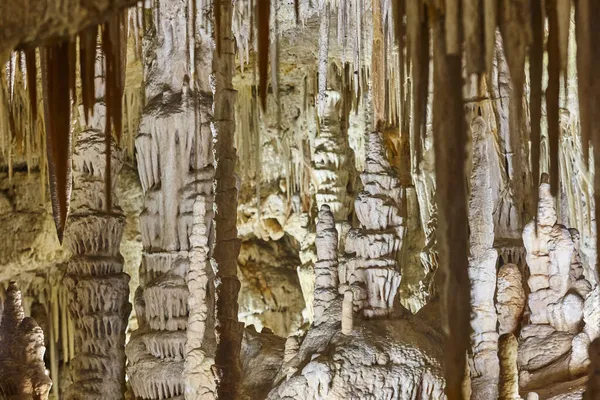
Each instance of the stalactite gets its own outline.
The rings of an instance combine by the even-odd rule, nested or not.
[[[406,16],[408,23],[407,30],[408,44],[412,74],[412,100],[413,104],[412,109],[413,114],[412,119],[413,123],[411,133],[413,140],[413,150],[417,164],[421,162],[421,156],[426,126],[426,117],[429,82],[430,47],[429,30],[429,16],[424,6],[417,0],[409,0],[406,7]]]
[[[525,186],[528,173],[528,152],[522,137],[523,125],[523,97],[525,81],[525,63],[528,47],[531,43],[530,0],[512,0],[499,2],[498,24],[502,37],[504,52],[509,68],[511,83],[510,106],[510,150],[512,154],[512,160],[513,172],[510,178],[511,182],[512,193],[520,218],[524,218],[524,205],[528,197],[523,195],[528,192],[529,187]]]
[[[576,32],[577,52],[576,57],[578,84],[579,110],[580,127],[583,157],[586,166],[589,166],[589,152],[592,127],[590,124],[593,117],[591,108],[593,91],[591,87],[592,79],[591,73],[592,69],[591,60],[593,56],[590,50],[592,46],[590,12],[590,0],[576,0],[575,5]]]
[[[476,74],[478,75],[485,71],[484,32],[484,20],[482,0],[463,0],[462,5],[462,24],[464,31],[464,42],[467,71],[468,75]]]
[[[318,66],[318,92],[317,105],[320,111],[325,105],[328,76],[329,64],[329,42],[330,6],[328,2],[324,2],[320,17],[319,33]]]
[[[493,61],[495,50],[496,35],[498,7],[498,0],[483,0],[483,5],[484,35],[485,64],[488,80],[488,84],[491,84],[492,79],[491,79],[493,67]]]
[[[559,115],[560,72],[560,54],[559,31],[557,5],[557,0],[549,0],[545,2],[548,19],[548,23],[549,31],[547,44],[548,60],[548,86],[546,92],[546,104],[548,128],[548,135],[550,158],[550,170],[549,172],[552,195],[556,196],[558,192],[559,173],[558,156],[560,136]]]
[[[532,41],[529,55],[530,105],[531,127],[531,150],[532,180],[531,195],[533,211],[532,215],[535,215],[535,210],[537,210],[539,181],[540,177],[540,154],[542,105],[542,85],[544,30],[543,28],[545,19],[542,4],[542,0],[533,0],[531,3],[531,13]]]
[[[256,23],[259,66],[259,90],[261,103],[263,111],[266,111],[266,105],[268,89],[268,69],[270,37],[269,33],[270,29],[270,12],[271,4],[270,0],[256,0]]]
[[[213,54],[213,73],[216,81],[213,90],[214,101],[213,106],[214,117],[211,127],[213,133],[215,177],[215,247],[212,261],[215,265],[216,291],[216,326],[217,346],[215,360],[215,366],[217,373],[217,390],[219,398],[236,400],[240,394],[240,350],[244,324],[238,322],[238,304],[237,299],[240,287],[240,283],[237,276],[237,256],[240,250],[241,240],[237,238],[236,216],[237,212],[237,192],[235,172],[236,151],[234,145],[235,118],[234,114],[235,92],[232,86],[232,77],[234,69],[234,39],[232,31],[232,3],[225,1],[220,3],[222,20],[220,26],[221,30],[214,33],[220,37],[222,50],[220,54]],[[266,81],[261,74],[261,90]],[[267,21],[267,46],[269,25]],[[264,38],[259,36],[259,45]],[[269,6],[271,2],[262,1]]]
[[[455,101],[462,98],[462,76],[460,56],[447,54],[444,36],[444,20],[437,16],[433,21],[434,64],[433,125],[436,179],[436,201],[438,212],[438,243],[440,247],[440,269],[445,276],[445,282],[442,292],[443,306],[442,313],[446,336],[444,357],[445,361],[446,391],[449,400],[457,400],[462,398],[461,388],[465,369],[465,354],[469,346],[469,331],[470,297],[468,288],[470,284],[466,266],[468,262],[467,204],[465,183],[466,131],[462,101]]]
[[[71,136],[70,121],[70,107],[68,69],[63,66],[64,61],[68,59],[68,41],[46,47],[42,52],[42,73],[47,155],[50,186],[53,209],[58,238],[62,242],[66,221],[69,210],[71,187]]]
[[[590,117],[589,124],[592,142],[594,149],[600,149],[600,113],[594,111],[600,103],[600,80],[593,72],[593,66],[600,62],[600,47],[595,43],[593,38],[599,37],[600,33],[600,26],[595,22],[600,20],[600,3],[589,0],[588,6],[589,14],[589,19],[583,28],[589,28],[589,32],[588,36],[591,40],[587,43],[589,47],[583,47],[577,51],[589,52],[590,56],[590,65],[583,64],[580,72],[586,74],[591,79],[589,92],[591,99],[589,111],[590,111]],[[594,202],[596,205],[600,204],[600,173],[594,173]],[[600,165],[600,151],[594,151],[594,168]],[[596,276],[600,278],[600,257],[596,258]],[[595,206],[595,220],[600,222],[600,207]],[[596,249],[600,249],[600,235],[596,234]],[[585,10],[585,3],[581,3],[582,9],[582,14]],[[582,45],[586,45],[586,41],[583,41]]]
[[[80,62],[81,87],[82,95],[82,102],[84,110],[84,115],[87,122],[95,101],[94,81],[95,69],[95,61],[98,31],[97,26],[93,26],[80,34],[79,46]]]
[[[380,130],[385,125],[386,119],[385,99],[386,91],[386,78],[385,74],[386,60],[386,55],[384,49],[384,33],[382,25],[382,21],[383,17],[382,13],[380,0],[372,0],[373,35],[371,55],[371,74],[372,96],[373,112],[374,128]]]

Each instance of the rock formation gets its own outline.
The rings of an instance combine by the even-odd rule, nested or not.
[[[529,322],[522,327],[520,334],[519,356],[520,384],[522,388],[533,389],[544,386],[549,382],[558,382],[571,380],[583,374],[587,365],[587,355],[582,349],[586,348],[592,339],[584,331],[584,300],[592,286],[581,275],[577,246],[573,239],[577,239],[577,233],[557,223],[555,200],[550,193],[550,186],[544,178],[539,190],[539,201],[537,221],[526,225],[523,234],[523,240],[527,253],[527,264],[529,271],[528,285],[530,290],[528,297],[529,315]]]
[[[215,240],[213,258],[211,262],[215,272],[216,320],[215,332],[217,345],[214,368],[216,372],[218,398],[229,398],[236,400],[240,394],[240,380],[241,376],[240,353],[244,325],[238,321],[238,296],[240,284],[237,274],[237,263],[241,242],[237,234],[237,203],[238,191],[235,173],[236,151],[234,145],[235,115],[234,111],[235,97],[232,81],[235,63],[234,50],[234,37],[232,29],[233,6],[230,1],[217,2],[213,11],[217,16],[215,31],[216,50],[213,55],[212,66],[213,94],[214,98],[211,128],[213,134],[215,179],[213,184],[215,192],[214,209]]]
[[[496,302],[496,309],[498,317],[498,330],[500,335],[508,333],[517,334],[519,330],[522,316],[526,302],[526,298],[522,280],[522,276],[518,266],[514,264],[506,264],[499,268],[497,275]]]
[[[296,332],[303,324],[304,319],[302,315],[305,304],[296,268],[299,264],[298,250],[294,245],[293,239],[286,235],[278,240],[263,241],[255,238],[243,241],[238,259],[238,267],[241,286],[239,297],[239,319],[247,325],[254,325],[259,332],[264,327],[271,329],[275,334],[284,338]]]
[[[72,382],[66,395],[67,400],[83,398],[96,399],[107,397],[122,400],[125,390],[125,336],[131,305],[129,301],[129,276],[123,272],[123,258],[119,251],[125,223],[125,217],[114,196],[117,177],[122,165],[121,155],[116,148],[112,148],[110,169],[111,187],[107,188],[105,182],[107,169],[105,163],[106,146],[105,131],[106,106],[100,97],[94,107],[94,114],[87,122],[82,110],[81,125],[86,127],[79,136],[73,158],[74,183],[70,223],[66,232],[65,243],[74,255],[68,263],[64,283],[68,291],[70,314],[74,324],[74,354],[70,363]],[[99,56],[97,80],[103,79],[103,58]],[[100,86],[99,96],[104,95]],[[111,196],[109,204],[106,196]]]
[[[203,304],[209,310],[213,309],[214,290],[211,283],[205,284],[203,274],[211,277],[212,271],[203,261],[204,241],[208,240],[209,250],[213,238],[211,216],[214,172],[210,123],[212,116],[212,96],[209,82],[212,48],[211,35],[200,29],[194,37],[194,47],[197,57],[187,58],[187,5],[178,1],[163,2],[153,11],[155,16],[160,15],[159,23],[152,27],[145,44],[152,57],[147,62],[145,72],[147,103],[143,113],[136,142],[138,169],[145,197],[145,208],[140,218],[143,246],[140,285],[136,293],[135,307],[139,328],[133,333],[126,349],[128,361],[128,375],[134,395],[148,399],[175,398],[179,396],[196,396],[200,393],[215,393],[215,379],[211,370],[216,350],[210,315],[203,314]],[[186,348],[187,328],[194,329],[194,341]],[[191,316],[188,312],[190,302],[196,306]],[[208,238],[189,237],[208,232]],[[196,81],[190,79],[192,71],[197,71]],[[195,289],[190,300],[189,288]],[[202,218],[209,222],[202,228]],[[206,21],[197,18],[198,25]]]
[[[319,70],[320,88],[316,106],[318,122],[318,128],[311,141],[312,183],[314,185],[316,206],[319,211],[325,203],[329,206],[333,214],[339,240],[343,240],[350,227],[348,217],[352,209],[352,193],[348,190],[352,185],[354,177],[353,153],[348,144],[348,107],[339,88],[342,84],[335,70],[328,72],[327,65],[327,60],[319,64],[326,66]],[[305,255],[307,262],[302,264],[301,273],[305,298],[308,306],[309,320],[313,319],[315,305],[311,304],[314,296],[314,283],[316,272],[310,271],[316,267],[310,256]],[[312,231],[306,235],[314,242]],[[311,224],[306,227],[312,230],[315,226]],[[311,248],[304,251],[310,253]],[[331,88],[337,86],[337,91]],[[344,242],[339,242],[342,247]]]
[[[519,393],[518,371],[517,364],[517,353],[518,345],[516,337],[511,332],[500,336],[499,341],[498,340],[500,371],[499,375],[498,400],[521,400]]]
[[[44,335],[41,329],[33,319],[24,315],[22,303],[21,293],[12,281],[7,290],[0,322],[0,395],[7,399],[18,399],[47,400],[52,382],[45,372],[44,359],[45,348],[44,343]]]
[[[15,299],[13,280],[23,292],[21,309],[40,324],[31,335],[20,335],[32,326],[26,318],[8,335],[0,329],[0,386],[14,398],[47,396],[47,374],[54,380],[50,398],[291,400],[388,399],[509,399],[580,400],[588,383],[587,398],[595,398],[600,310],[597,260],[600,180],[589,150],[600,147],[599,81],[593,67],[600,63],[595,22],[600,19],[600,3],[593,0],[297,1],[198,1],[166,0],[134,4],[129,0],[46,1],[18,0],[0,5],[0,236],[0,293]],[[136,308],[126,323],[128,285]],[[96,110],[92,119],[75,118],[81,108]],[[124,152],[105,141],[113,129]],[[46,366],[42,365],[40,328],[45,333]],[[29,336],[26,356],[15,345]],[[95,60],[97,32],[104,55]],[[115,179],[122,161],[128,178]],[[119,206],[107,195],[119,191]]]
[[[473,145],[471,177],[471,194],[469,200],[470,251],[469,266],[469,278],[471,282],[471,347],[469,364],[471,376],[471,399],[492,399],[498,397],[498,379],[499,374],[498,351],[498,335],[496,331],[497,320],[496,311],[494,307],[494,294],[496,286],[496,273],[497,251],[493,248],[494,238],[494,228],[492,210],[492,196],[486,137],[489,130],[483,118],[477,117],[471,122],[472,141]]]
[[[337,314],[332,310],[336,302],[339,303],[339,298],[338,289],[339,285],[337,252],[338,242],[338,231],[336,230],[333,213],[329,205],[323,204],[320,209],[317,227],[316,247],[318,260],[315,265],[315,291],[314,295],[315,325],[317,326],[324,322],[334,322],[339,320],[339,309]]]
[[[350,230],[346,239],[345,252],[349,258],[340,269],[340,291],[345,292],[346,288],[352,289],[355,310],[368,317],[389,315],[392,311],[401,279],[401,272],[398,259],[404,233],[404,217],[402,213],[402,188],[387,159],[380,132],[370,133],[365,170],[361,175],[364,188],[357,196],[355,203],[355,212],[360,223],[360,228]]]
[[[299,399],[387,398],[393,399],[417,397],[423,399],[443,399],[443,380],[440,375],[441,337],[421,318],[372,320],[356,318],[353,330],[343,319],[352,318],[352,289],[346,289],[344,299],[332,289],[335,284],[335,255],[336,231],[333,224],[333,215],[329,207],[324,206],[320,209],[317,236],[317,251],[319,255],[315,293],[315,323],[311,327],[298,348],[296,348],[296,339],[287,339],[285,350],[284,361],[267,399]],[[374,217],[383,218],[378,212],[387,213],[389,209],[374,209]],[[340,284],[338,293],[343,289]],[[385,315],[390,315],[390,308]]]

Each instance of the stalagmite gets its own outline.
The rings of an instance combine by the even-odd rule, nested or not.
[[[349,258],[345,263],[339,279],[343,293],[348,287],[353,291],[354,307],[366,317],[372,317],[389,315],[393,310],[397,292],[401,281],[401,273],[399,263],[399,254],[405,229],[404,211],[402,207],[403,201],[403,190],[386,156],[381,133],[373,132],[369,136],[365,171],[360,175],[364,188],[357,196],[355,203],[355,211],[361,227],[350,230],[346,239],[345,252]]]
[[[336,226],[340,235],[348,224],[348,217],[352,210],[352,193],[348,193],[348,187],[352,185],[354,178],[354,166],[353,153],[348,143],[348,129],[347,125],[349,106],[339,90],[326,90],[318,105],[319,129],[311,143],[312,153],[312,171],[313,181],[316,188],[315,199],[319,210],[323,204],[328,204],[333,214]],[[334,82],[340,78],[331,73],[329,83],[334,86],[342,86]]]
[[[238,294],[241,286],[237,276],[237,259],[242,241],[237,236],[236,218],[238,192],[235,173],[236,151],[234,147],[235,115],[234,117],[235,92],[232,86],[232,77],[235,65],[234,50],[234,38],[232,30],[232,4],[228,1],[220,1],[216,6],[221,8],[220,31],[214,32],[220,42],[221,52],[213,54],[213,120],[211,128],[213,134],[215,179],[214,178],[215,198],[215,240],[213,258],[211,262],[215,271],[216,321],[216,336],[217,346],[214,366],[216,371],[218,398],[236,400],[240,397],[240,352],[243,330],[243,323],[238,322]]]
[[[206,208],[209,203],[202,195],[198,195],[193,206],[193,214],[194,218],[190,240],[190,260],[187,283],[190,292],[188,298],[188,306],[189,310],[187,336],[185,344],[185,358],[184,369],[186,390],[185,397],[190,399],[203,398],[216,398],[216,389],[214,377],[209,367],[214,360],[210,356],[214,324],[214,302],[211,298],[211,293],[214,292],[213,274],[209,264],[209,231],[212,221],[212,210]]]
[[[341,319],[342,323],[342,327],[341,329],[343,334],[348,335],[352,333],[353,327],[354,312],[353,309],[353,291],[349,289],[344,292],[342,307],[342,314]]]
[[[518,343],[516,338],[512,333],[508,333],[501,336],[499,340],[499,356],[500,364],[499,387],[499,400],[521,400],[519,393],[518,377],[517,356]]]
[[[338,237],[338,233],[335,228],[333,215],[329,206],[324,204],[319,211],[319,217],[317,225],[317,235],[315,240],[317,252],[317,261],[315,265],[315,291],[314,296],[315,324],[317,325],[325,321],[337,320],[340,317],[334,313],[332,309],[334,303],[339,296],[338,291],[339,282],[338,275],[338,262],[337,257]]]
[[[47,400],[52,382],[45,373],[44,358],[45,349],[44,344],[44,334],[34,319],[24,316],[21,293],[12,281],[6,290],[3,310],[0,316],[0,395],[7,399],[26,399]]]
[[[349,227],[348,217],[353,211],[351,190],[355,179],[353,152],[348,143],[348,121],[350,106],[347,99],[343,95],[342,77],[336,69],[326,64],[324,70],[328,78],[323,91],[319,87],[320,92],[317,105],[318,129],[311,141],[312,179],[316,191],[315,196],[317,210],[327,203],[332,213],[341,246]],[[312,303],[313,293],[312,280],[312,270],[313,266],[310,261],[301,267],[301,273],[305,276],[300,280],[306,282],[304,292],[309,314],[309,320],[313,318]],[[308,234],[312,241],[313,234]],[[307,228],[313,228],[310,223]]]
[[[486,136],[490,130],[482,117],[476,117],[471,123],[471,127],[473,150],[471,176],[471,192],[469,202],[470,247],[469,268],[469,275],[471,291],[471,352],[470,363],[472,399],[495,399],[498,395],[499,366],[497,354],[498,350],[498,336],[496,332],[497,319],[494,304],[494,293],[496,285],[496,269],[497,253],[493,246],[494,241],[493,206]]]
[[[79,123],[86,128],[79,136],[74,152],[73,163],[74,180],[71,218],[66,234],[66,244],[74,255],[68,264],[64,283],[68,290],[70,315],[74,323],[75,353],[71,363],[71,372],[73,383],[69,386],[66,399],[88,398],[93,399],[106,398],[123,399],[125,383],[125,333],[131,306],[128,301],[129,291],[129,276],[123,272],[123,258],[120,253],[120,245],[125,223],[125,216],[113,197],[111,210],[106,210],[105,166],[106,142],[106,106],[100,97],[94,105],[94,116],[86,123],[83,117]],[[117,176],[122,166],[121,153],[113,149],[110,172],[113,178],[109,195],[113,192]],[[96,73],[96,82],[103,78],[103,57],[99,57]],[[101,87],[97,93],[103,93]]]

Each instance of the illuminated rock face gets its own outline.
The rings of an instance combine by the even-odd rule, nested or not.
[[[393,310],[397,292],[401,281],[401,274],[398,260],[405,229],[402,202],[403,190],[386,157],[381,134],[376,132],[369,134],[369,139],[365,171],[360,175],[364,188],[357,196],[355,203],[355,211],[361,227],[349,230],[344,249],[348,259],[341,268],[340,277],[341,290],[352,289],[355,310],[368,317],[389,315]]]
[[[525,89],[523,121],[517,121],[513,94],[536,79],[519,75],[526,57],[534,61],[531,34],[541,36],[550,54],[552,41],[529,29],[528,7],[540,1],[504,1],[498,8],[473,8],[474,1],[429,1],[424,9],[415,1],[271,1],[268,62],[271,73],[266,83],[256,81],[260,56],[253,46],[266,41],[253,26],[256,6],[269,2],[161,0],[127,12],[129,45],[142,51],[128,54],[126,73],[145,77],[128,84],[145,93],[139,136],[127,162],[137,164],[144,193],[144,209],[139,222],[125,228],[136,232],[140,283],[135,302],[137,313],[127,349],[131,393],[124,393],[123,364],[128,287],[122,260],[125,204],[105,211],[104,94],[100,88],[92,122],[72,126],[79,139],[75,154],[73,206],[64,246],[60,246],[38,182],[48,182],[39,154],[15,154],[15,150],[29,135],[28,109],[15,101],[25,93],[16,59],[5,65],[0,78],[0,239],[0,272],[3,287],[15,278],[23,292],[23,312],[35,314],[49,341],[50,368],[60,398],[227,399],[444,399],[441,360],[455,348],[462,361],[468,343],[468,376],[464,386],[470,399],[580,399],[582,389],[569,386],[585,375],[587,365],[599,366],[600,291],[594,278],[596,260],[593,179],[582,155],[585,107],[574,106],[575,73],[568,72],[558,152],[543,135],[539,169],[534,150],[533,87]],[[132,0],[40,2],[0,1],[0,60],[4,61],[17,43],[23,51],[36,42],[72,35],[93,22],[99,22]],[[10,336],[3,332],[11,318],[0,321],[0,374],[9,361],[12,376],[0,375],[3,392],[21,397],[46,395],[50,384],[43,373],[40,330],[24,318]],[[463,18],[465,39],[455,50],[465,49],[465,71],[473,72],[473,57],[485,49],[489,78],[450,96],[440,89],[443,61],[455,57],[437,47],[451,37],[437,28],[442,18]],[[560,179],[556,208],[543,183],[539,210],[530,209],[536,198],[528,191],[533,177],[556,163],[560,156]],[[430,65],[430,60],[414,59],[419,32],[435,34],[422,40],[434,46],[434,88],[412,73]],[[548,1],[548,8],[557,3],[561,52],[565,50],[571,6],[597,5],[595,1]],[[465,107],[472,140],[456,152],[460,128],[447,131]],[[449,269],[446,231],[462,233],[451,247],[466,254]],[[22,372],[21,331],[29,330],[30,370]],[[440,320],[465,322],[443,349],[444,335]],[[587,398],[599,397],[597,374],[591,369]],[[464,273],[454,286],[439,285],[453,268]],[[460,306],[445,314],[438,313],[440,297]],[[442,106],[431,107],[422,96],[431,88]],[[9,285],[6,315],[14,311],[15,288]],[[443,205],[469,181],[459,204]],[[470,217],[448,218],[465,203]],[[260,110],[259,88],[268,91],[266,110]],[[425,133],[417,141],[413,121],[422,122]],[[459,23],[447,24],[444,29],[460,36]],[[115,178],[120,164],[115,148],[112,161]],[[239,320],[266,329],[242,329]],[[536,225],[522,226],[539,211]],[[413,46],[397,54],[401,40]],[[340,86],[331,72],[346,74]],[[471,302],[452,302],[469,292]],[[128,121],[128,131],[138,132],[137,122]],[[364,171],[355,188],[354,170]],[[393,60],[409,61],[408,70]],[[577,32],[577,49],[585,46]],[[406,146],[388,146],[394,139]],[[129,285],[138,286],[137,272]],[[456,170],[437,166],[461,165]],[[213,38],[220,38],[220,53]]]
[[[24,316],[21,293],[12,281],[8,287],[0,320],[0,392],[5,399],[47,400],[53,381],[45,374],[44,357],[45,352],[43,331],[32,318]]]
[[[578,233],[557,223],[556,211],[548,183],[542,183],[539,190],[539,202],[537,222],[537,233],[533,222],[526,226],[523,233],[523,240],[527,253],[527,264],[530,275],[527,282],[530,290],[528,301],[530,313],[528,321],[521,330],[518,360],[520,368],[520,387],[528,389],[534,389],[545,386],[549,382],[565,381],[583,375],[589,362],[586,349],[594,338],[589,335],[590,330],[584,328],[586,322],[584,318],[586,297],[591,293],[591,284],[584,278],[578,251]]]
[[[299,345],[299,339],[292,336],[286,341],[281,367],[274,381],[275,385],[266,399],[319,399],[380,398],[397,399],[410,398],[418,393],[418,399],[445,399],[444,381],[441,377],[441,336],[433,330],[423,318],[415,317],[392,318],[389,312],[378,314],[379,319],[371,319],[353,318],[353,298],[351,289],[341,290],[343,286],[338,283],[337,244],[337,234],[331,209],[325,205],[320,208],[316,242],[317,252],[315,296],[315,322]]]
[[[70,363],[72,383],[67,389],[66,399],[90,398],[95,399],[109,397],[122,400],[125,390],[125,336],[131,305],[129,301],[129,276],[123,272],[123,258],[120,252],[120,245],[125,224],[125,217],[114,195],[118,174],[122,166],[121,153],[112,143],[111,165],[110,209],[107,209],[106,162],[105,122],[106,106],[99,100],[94,106],[94,115],[86,125],[84,117],[80,123],[86,128],[78,138],[73,157],[73,189],[70,222],[66,232],[65,243],[73,255],[67,266],[64,284],[68,292],[70,314],[74,328],[74,355]]]
[[[471,351],[469,362],[471,377],[471,399],[496,398],[498,394],[499,371],[498,350],[497,317],[494,305],[494,294],[496,286],[496,272],[497,252],[493,247],[494,239],[493,204],[486,136],[490,131],[483,117],[476,117],[471,124],[473,152],[471,174],[471,194],[469,200],[470,247],[469,270],[472,315],[471,320]]]
[[[187,23],[187,4],[177,1],[164,1],[153,10],[154,15],[160,15],[160,27],[143,42],[152,52],[145,69],[147,103],[142,116],[136,141],[138,170],[144,194],[144,209],[140,217],[143,251],[139,275],[140,285],[136,292],[135,304],[138,326],[126,348],[128,363],[127,372],[134,395],[146,399],[162,399],[204,395],[209,396],[216,391],[215,378],[211,371],[216,349],[214,326],[214,272],[209,263],[214,236],[213,217],[213,186],[214,174],[211,125],[213,96],[209,81],[212,58],[212,38],[205,30],[199,30],[194,45],[197,57],[188,58]],[[197,82],[189,81],[193,70],[197,70]],[[199,9],[198,24],[202,22]]]

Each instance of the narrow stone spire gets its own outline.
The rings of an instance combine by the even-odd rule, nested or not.
[[[338,240],[338,233],[336,229],[333,214],[330,207],[326,204],[321,206],[319,213],[319,217],[316,229],[317,233],[316,240],[317,261],[315,265],[315,291],[314,295],[315,325],[325,322],[332,322],[339,318],[339,315],[332,313],[330,309],[335,301],[339,296],[338,291],[339,282],[338,275],[338,258],[337,254]]]
[[[493,246],[494,240],[493,204],[487,144],[487,134],[489,130],[484,119],[478,115],[471,123],[472,145],[471,193],[468,201],[469,213],[470,241],[469,274],[471,296],[471,349],[469,358],[471,379],[471,400],[498,398],[498,384],[499,376],[497,317],[494,301],[496,285],[496,271],[497,253]]]

